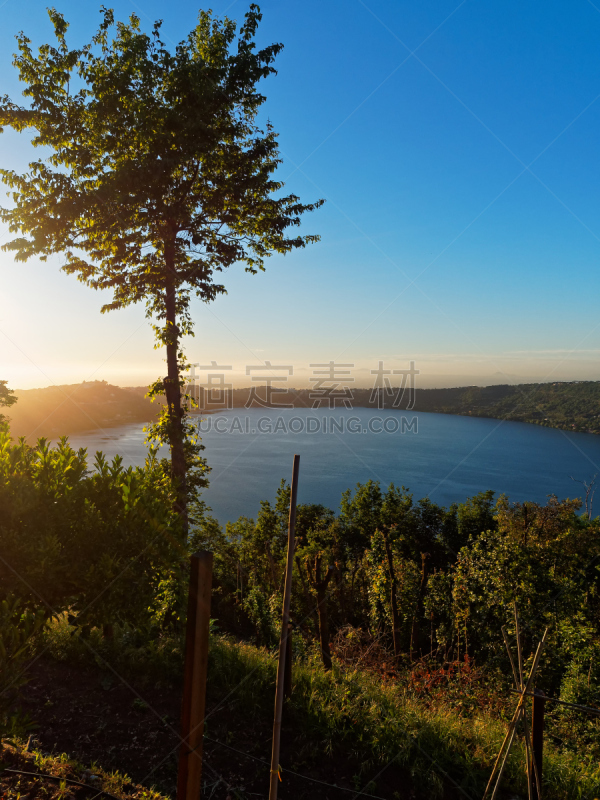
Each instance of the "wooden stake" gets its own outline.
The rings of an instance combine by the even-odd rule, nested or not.
[[[501,628],[513,673],[516,691],[521,693],[523,688],[516,669],[511,650],[505,626]],[[529,800],[531,800],[531,785],[529,769],[529,755],[528,728],[526,714],[522,710],[522,719],[525,730],[525,738],[527,753],[527,769],[528,791]]]
[[[529,691],[535,677],[539,662],[545,646],[548,627],[544,633],[542,639],[538,645],[531,670],[518,704],[497,757],[487,786],[483,796],[483,800],[487,797],[495,778],[496,784],[492,794],[492,800],[495,798],[499,787],[509,751],[513,740],[515,731],[522,709],[525,700],[525,696]],[[501,763],[501,767],[497,777],[496,772]],[[506,755],[504,755],[504,749],[508,745]]]
[[[545,698],[543,693],[539,689],[534,692],[535,695],[532,702],[532,721],[531,748],[532,752],[531,756],[535,777],[532,788],[532,800],[541,800],[542,796],[542,770]]]
[[[199,800],[201,793],[202,752],[204,728],[206,686],[208,655],[213,556],[211,552],[204,551],[190,556],[190,580],[188,600],[182,714],[182,741],[180,749],[177,790],[177,800]]]
[[[528,796],[529,800],[533,800],[532,793],[532,788],[534,781],[537,781],[537,785],[541,787],[541,781],[537,769],[537,765],[532,756],[531,749],[531,738],[527,716],[524,704],[521,709],[521,716],[523,724],[525,736],[527,777],[528,785]],[[521,694],[525,690],[521,679],[517,673],[505,627],[501,628],[513,673],[516,690]],[[520,634],[518,616],[515,602],[515,617],[517,641],[520,642]],[[521,664],[521,677],[522,675],[522,661]]]
[[[269,800],[277,800],[278,780],[280,780],[279,769],[280,741],[284,692],[285,669],[287,642],[289,635],[289,614],[291,599],[292,575],[295,541],[296,506],[300,455],[294,455],[291,489],[288,535],[288,545],[285,584],[279,652],[273,733]]]
[[[517,645],[518,664],[519,676],[519,690],[523,692],[523,672],[522,649],[521,635],[516,600],[514,604],[515,630]]]
[[[511,665],[515,684],[515,688],[520,692],[522,691],[522,687],[520,684],[520,682],[512,655],[506,629],[507,628],[503,627],[501,629]]]
[[[517,689],[522,693],[524,689],[523,674],[522,642],[520,626],[516,600],[513,603],[514,610],[515,626],[515,632],[516,636],[519,674],[519,679]],[[530,761],[528,753],[528,746],[526,743],[526,770],[528,786],[528,798],[531,800],[531,782],[532,784],[530,765]],[[526,707],[523,703],[522,708],[521,717],[523,722],[525,731],[527,731],[527,722]],[[525,738],[527,743],[527,733],[525,733]]]

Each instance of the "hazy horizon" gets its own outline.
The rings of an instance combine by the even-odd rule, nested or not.
[[[580,383],[600,381],[600,377],[596,378],[563,378],[557,377],[542,379],[534,377],[520,376],[509,376],[513,380],[506,380],[506,376],[502,374],[485,377],[479,381],[472,380],[472,376],[430,376],[428,381],[417,381],[416,389],[439,389],[462,388],[471,386],[482,387],[502,385],[513,385],[546,383],[550,384],[563,383]],[[58,388],[62,386],[75,386],[84,383],[103,382],[124,389],[137,389],[149,386],[151,382],[144,383],[126,382],[119,383],[100,377],[95,377],[89,380],[55,383],[44,385],[20,386],[9,386],[16,394],[22,392]],[[309,383],[301,383],[296,380],[281,388],[287,390],[309,390],[313,388]],[[371,381],[358,379],[348,388],[353,389],[368,389],[373,388]],[[231,381],[233,389],[248,389],[252,384],[240,377],[237,381],[234,377]],[[391,387],[396,388],[400,387],[400,382],[392,382]],[[263,388],[265,383],[260,383],[253,386]]]

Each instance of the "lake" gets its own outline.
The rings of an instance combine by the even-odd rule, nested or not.
[[[416,498],[427,496],[444,506],[487,489],[507,494],[512,501],[532,500],[543,504],[550,493],[562,498],[582,496],[583,487],[571,479],[590,481],[600,470],[600,436],[555,430],[528,424],[421,412],[377,411],[370,409],[305,409],[275,410],[252,408],[214,414],[199,423],[206,456],[211,469],[210,488],[202,494],[220,523],[244,515],[255,517],[261,499],[273,500],[281,478],[290,481],[293,454],[301,455],[298,502],[321,503],[337,511],[342,491],[372,478],[386,487],[391,483],[407,486]],[[142,465],[145,455],[143,425],[136,424],[70,436],[73,447],[87,447],[90,456],[100,449],[110,457],[120,453],[126,465]]]

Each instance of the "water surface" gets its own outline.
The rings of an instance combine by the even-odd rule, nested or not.
[[[349,410],[295,409],[278,411],[263,409],[240,409],[211,416],[202,423],[202,439],[210,468],[210,488],[202,495],[222,523],[242,515],[255,516],[261,499],[273,500],[281,477],[290,480],[293,454],[301,454],[299,502],[323,503],[337,511],[342,491],[371,478],[386,486],[392,483],[408,487],[417,498],[427,496],[444,506],[487,489],[508,494],[511,500],[545,502],[548,494],[555,494],[560,498],[582,496],[582,486],[571,479],[590,480],[600,468],[600,436],[560,431],[521,423],[420,412],[416,414],[390,410],[381,412],[361,408]],[[89,455],[100,449],[110,456],[121,454],[126,465],[142,465],[146,452],[142,424],[129,425],[70,436],[70,443],[76,447],[87,447]],[[393,433],[377,432],[385,425]]]

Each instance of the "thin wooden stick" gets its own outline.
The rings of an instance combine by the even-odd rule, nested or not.
[[[524,694],[520,700],[517,709],[513,718],[514,722],[512,733],[502,765],[498,775],[496,786],[491,799],[494,800],[497,791],[499,787],[504,769],[512,743],[518,720],[519,713],[522,709],[524,705]],[[529,677],[524,691],[528,691],[534,679],[545,644],[546,637],[548,630],[546,628],[542,640],[538,645]]]
[[[516,725],[520,705],[519,703],[514,713],[508,729],[493,767],[493,769],[484,794],[483,799],[484,800],[490,788],[495,776],[495,773],[503,753],[505,747],[512,732],[513,726]],[[513,671],[514,680],[518,691],[521,689],[519,680],[506,633],[505,629],[503,626],[502,631],[510,660]]]
[[[517,646],[517,651],[519,674],[519,689],[523,691],[523,667],[522,650],[520,630],[516,601],[513,603],[514,609],[515,627]]]
[[[524,732],[524,736],[526,755],[526,772],[527,778],[528,800],[532,800],[531,793],[531,783],[532,785],[531,777],[529,753],[530,753],[530,746],[528,730],[529,731],[527,719],[526,710],[524,707],[522,714],[522,719]]]
[[[505,626],[504,625],[501,629],[513,673],[514,680],[517,691],[521,690],[520,682],[518,677],[516,668],[512,654]],[[529,754],[528,727],[525,710],[523,710],[522,717],[525,730],[526,754],[526,763],[528,787],[528,798],[531,800],[531,784],[529,768]]]
[[[300,456],[294,455],[291,489],[288,534],[288,545],[285,583],[277,676],[271,764],[269,800],[277,800],[278,780],[280,780],[279,769],[280,741],[284,692],[285,669],[287,644],[289,634],[289,613],[291,600],[292,574],[295,544],[296,507]]]
[[[547,627],[541,640],[538,645],[529,677],[523,691],[524,696],[529,690],[534,679],[543,651],[545,647],[547,634],[549,629]]]
[[[541,799],[541,779],[538,773],[538,769],[536,761],[532,758],[531,741],[531,735],[526,713],[524,708],[523,715],[524,728],[525,732],[526,752],[529,765],[530,761],[533,765],[533,769],[535,781],[538,788],[538,794]],[[531,782],[528,788],[529,797],[531,798],[532,794],[531,789],[532,789]],[[528,770],[528,779],[530,775]]]
[[[518,717],[512,729],[509,741],[505,750],[503,760],[498,774],[498,778],[490,799],[495,800],[498,791],[501,783],[501,779],[503,774],[516,732],[518,720]],[[519,709],[518,716],[521,715],[521,710]]]
[[[487,786],[482,799],[485,800],[493,782],[497,768],[503,755],[507,742],[509,751],[514,737],[514,732],[524,701],[524,694],[529,691],[530,686],[534,678],[545,644],[548,629],[547,627],[537,649],[530,674],[521,697],[510,724],[499,753],[497,757]],[[498,787],[500,783],[507,757],[506,755],[502,763],[502,767],[498,775],[496,786],[493,796],[495,796]]]
[[[517,652],[519,672],[519,689],[522,693],[524,687],[523,682],[523,667],[522,644],[520,625],[516,601],[516,599],[513,604],[514,610],[516,639],[517,643]],[[528,786],[528,793],[531,794],[531,780],[529,760],[526,757],[526,771]],[[526,713],[525,704],[523,704],[522,718],[525,718]]]
[[[512,735],[521,707],[521,700],[518,705],[509,724],[508,729],[495,762],[488,782],[482,800],[485,800],[495,778],[495,774],[503,754],[506,745],[510,738],[512,744]]]
[[[513,657],[511,652],[507,634],[504,626],[501,629],[504,638],[505,644],[507,650],[511,665],[516,689],[520,692],[522,688],[519,684],[519,681]]]

